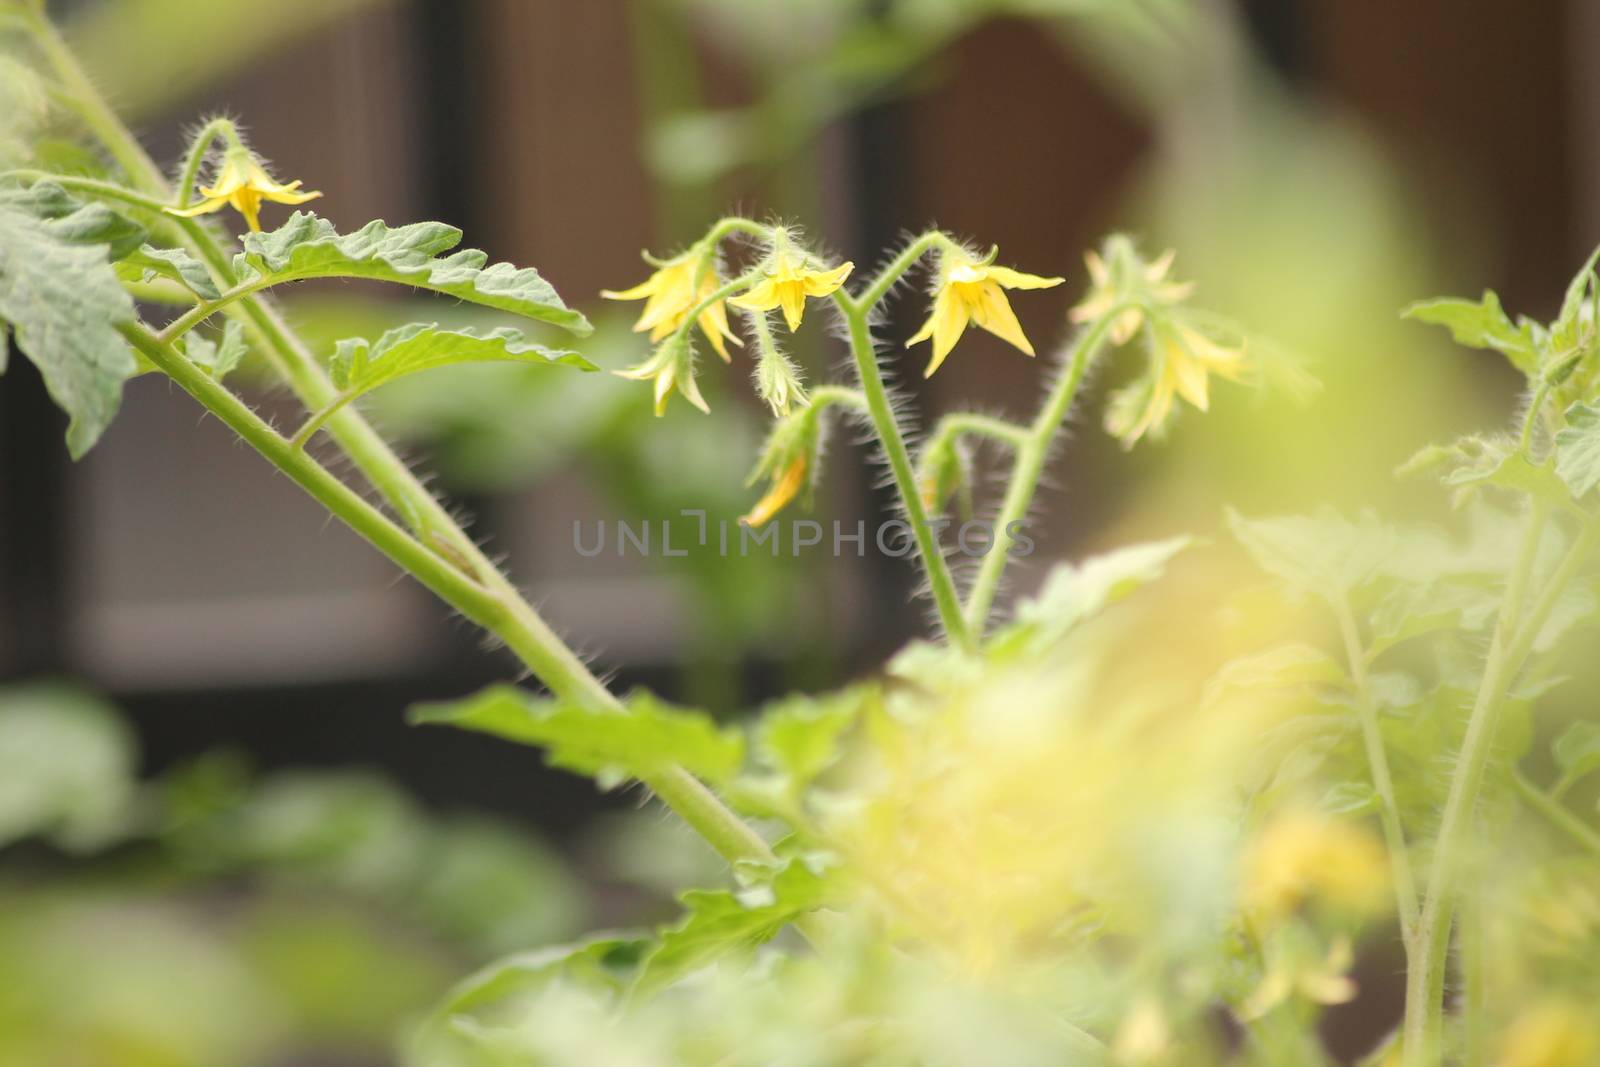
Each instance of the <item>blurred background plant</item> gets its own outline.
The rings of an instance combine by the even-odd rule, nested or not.
[[[1490,283],[1513,305],[1542,315],[1596,236],[1595,85],[1582,56],[1595,16],[1580,0],[1519,10],[1432,0],[1389,12],[1308,0],[615,0],[589,4],[364,0],[257,5],[191,0],[83,0],[51,6],[103,88],[167,161],[195,115],[217,108],[242,117],[262,149],[323,190],[330,219],[441,217],[494,254],[535,263],[575,301],[638,270],[636,249],[687,242],[729,206],[812,222],[820,238],[859,260],[929,222],[1001,243],[1016,261],[1071,279],[1056,302],[1020,312],[1043,351],[1085,283],[1078,256],[1110,228],[1180,251],[1180,267],[1213,305],[1316,360],[1323,396],[1301,412],[1218,396],[1219,419],[1183,421],[1168,446],[1124,456],[1101,434],[1083,433],[1045,502],[1039,561],[1136,536],[1217,529],[1224,500],[1251,514],[1331,502],[1426,518],[1434,503],[1387,475],[1420,444],[1495,420],[1510,376],[1495,360],[1469,363],[1395,313],[1417,295]],[[663,918],[668,893],[705,870],[675,832],[480,738],[410,734],[394,710],[498,677],[500,664],[346,535],[152,380],[135,381],[107,442],[77,467],[52,447],[60,419],[22,360],[0,381],[0,671],[10,678],[77,677],[117,702],[126,718],[70,689],[10,690],[4,711],[12,771],[0,777],[5,959],[32,980],[0,983],[0,1063],[381,1062],[396,1021],[427,1006],[462,966],[595,924]],[[707,375],[716,422],[683,410],[657,421],[633,384],[492,367],[416,380],[374,397],[369,410],[423,459],[568,632],[631,682],[728,715],[786,689],[827,686],[874,666],[923,626],[908,565],[870,557],[582,559],[571,545],[574,521],[741,515],[754,497],[742,484],[766,417],[735,377]],[[0,70],[0,164],[100,169],[7,35]],[[913,389],[931,413],[962,403],[1027,414],[1039,368],[977,337],[972,356]],[[393,306],[331,286],[296,297],[288,313],[320,343],[365,332]],[[888,506],[856,464],[831,463],[819,513],[851,524]],[[645,351],[621,318],[600,316],[585,352],[609,369],[635,364]],[[812,378],[835,358],[817,331],[796,346]],[[194,1013],[154,1017],[137,999],[158,988]],[[903,342],[921,318],[910,300],[884,331]],[[367,991],[363,1000],[323,995],[330,981]]]

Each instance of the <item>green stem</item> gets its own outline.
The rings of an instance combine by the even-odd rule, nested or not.
[[[967,435],[986,437],[1014,449],[1023,448],[1029,437],[1028,429],[1003,419],[967,412],[959,412],[945,415],[936,426],[921,450],[922,454],[930,454],[962,436]]]
[[[916,484],[910,456],[884,386],[866,318],[874,303],[852,301],[840,291],[834,294],[846,322],[851,349],[861,383],[861,391],[877,436],[883,448],[924,568],[942,626],[948,639],[957,646],[969,650],[975,647],[971,633],[962,615],[960,602],[948,565],[932,530]]]
[[[948,236],[939,231],[931,231],[916,238],[893,260],[887,265],[859,296],[842,300],[841,304],[851,310],[870,312],[887,294],[892,287],[921,256],[935,248],[945,249],[954,245]]]
[[[211,144],[220,136],[224,136],[235,146],[240,144],[236,128],[230,120],[218,117],[213,119],[203,127],[192,141],[177,188],[175,203],[178,208],[187,208],[190,204],[200,169]]]
[[[1357,691],[1358,710],[1369,769],[1379,801],[1380,818],[1388,850],[1403,938],[1409,956],[1418,919],[1419,907],[1417,892],[1389,765],[1368,680],[1365,654],[1353,614],[1346,599],[1341,596],[1329,603],[1337,617],[1353,682]]]
[[[113,200],[156,213],[161,214],[166,205],[156,199],[113,183],[100,180],[29,169],[21,169],[5,172],[0,178],[11,178],[30,184],[49,182],[68,190],[85,193],[101,199]]]
[[[291,446],[302,450],[321,427],[359,394],[352,391],[339,393],[329,404],[309,417],[291,439]]]
[[[1066,365],[1018,447],[1014,466],[995,524],[994,543],[983,560],[965,608],[966,626],[980,638],[984,632],[1010,550],[1016,542],[1010,528],[1026,519],[1055,435],[1070,411],[1085,374],[1112,322],[1132,304],[1117,304],[1076,336],[1066,355]]]
[[[1555,604],[1600,538],[1600,524],[1586,525],[1526,615],[1519,613],[1545,524],[1546,508],[1537,500],[1531,504],[1527,527],[1508,581],[1483,676],[1449,790],[1435,846],[1435,852],[1408,973],[1404,1037],[1404,1067],[1435,1067],[1440,1061],[1443,997],[1452,919],[1463,855],[1498,728],[1504,697]]]
[[[1600,857],[1600,833],[1590,827],[1564,806],[1553,796],[1537,787],[1518,768],[1513,768],[1512,781],[1515,790],[1524,803],[1578,845],[1595,856]]]
[[[620,712],[620,702],[564,643],[374,429],[354,410],[346,406],[326,420],[329,432],[352,462],[422,539],[441,548],[437,553],[413,541],[403,553],[405,561],[429,561],[431,579],[438,578],[438,567],[475,576],[498,605],[480,624],[501,639],[556,696],[598,710]],[[80,100],[79,115],[140,189],[160,203],[170,202],[172,192],[159,168],[98,93],[53,26],[41,15],[31,21],[39,46],[67,90]],[[644,782],[731,861],[770,862],[773,854],[762,839],[700,784],[686,785],[687,772],[675,769]],[[236,313],[264,343],[274,364],[310,411],[321,411],[339,395],[323,368],[268,303],[253,294],[238,303]],[[141,328],[138,344],[164,354],[168,373],[207,407],[250,429],[256,440],[246,439],[277,464],[279,455],[299,458],[291,468],[304,475],[317,465],[265,424],[228,392]],[[189,248],[228,286],[234,283],[229,256],[211,230],[194,220],[175,220]],[[381,514],[345,488],[350,500],[381,518]],[[331,487],[319,484],[317,494],[335,492]],[[375,531],[368,515],[359,518]]]
[[[462,572],[452,558],[433,551],[345,485],[294,444],[277,433],[238,398],[141,325],[129,325],[122,332],[140,352],[257,451],[334,515],[471,621],[504,640],[558,695],[581,701],[599,714],[621,713],[620,703],[562,646],[551,647],[551,637],[526,604],[491,571],[480,571],[481,582]],[[724,806],[709,789],[682,768],[674,767],[645,779],[643,783],[696,830],[729,862],[770,862],[773,855],[763,839]]]

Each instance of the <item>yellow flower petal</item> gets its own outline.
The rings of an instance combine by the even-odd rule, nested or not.
[[[783,281],[776,284],[776,294],[790,332],[797,330],[803,319],[806,297],[805,283],[801,281]]]
[[[745,516],[739,520],[741,524],[752,527],[762,526],[794,499],[804,485],[807,466],[807,459],[803,456],[797,458],[774,480],[770,489]]]
[[[998,283],[1006,288],[1031,290],[1049,288],[1062,284],[1065,279],[1061,277],[1046,277],[1029,274],[995,264],[984,268],[984,272],[990,280]]]
[[[840,288],[853,269],[853,262],[845,262],[839,266],[824,272],[805,271],[803,275],[805,295],[812,297],[820,297],[829,295]]]
[[[982,328],[1001,338],[1031,357],[1035,355],[1034,349],[1026,337],[1000,286],[991,280],[976,285],[976,292],[968,296],[973,321]]]

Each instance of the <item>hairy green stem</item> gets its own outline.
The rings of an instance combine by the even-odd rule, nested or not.
[[[555,695],[597,710],[621,712],[620,702],[555,633],[374,429],[355,410],[345,407],[327,419],[328,431],[352,462],[419,536],[395,560],[411,570],[410,563],[426,560],[430,579],[437,579],[439,567],[469,576],[495,598],[495,610],[485,615],[468,615],[502,640]],[[51,23],[41,16],[31,21],[39,47],[79,106],[75,110],[142,192],[160,203],[170,202],[172,192],[160,169],[101,97]],[[771,862],[772,854],[766,842],[688,773],[674,768],[644,783],[707,839],[730,861]],[[237,314],[266,345],[273,362],[309,411],[320,411],[339,396],[322,367],[269,304],[252,294],[237,303]],[[139,346],[169,356],[163,369],[180,371],[179,384],[209,408],[250,429],[255,439],[246,438],[276,464],[278,455],[300,458],[291,467],[303,475],[317,465],[255,416],[243,404],[142,328]],[[227,286],[234,283],[229,256],[211,229],[194,220],[176,220],[188,246]],[[381,529],[369,523],[370,516],[351,510],[367,526],[362,535]],[[382,517],[348,488],[350,499]],[[319,482],[317,494],[333,491]]]
[[[1425,899],[1422,905],[1408,977],[1404,1035],[1404,1067],[1435,1067],[1440,1062],[1443,997],[1453,914],[1465,846],[1500,722],[1505,696],[1559,598],[1600,539],[1600,523],[1586,524],[1527,612],[1520,612],[1544,527],[1546,508],[1535,500],[1508,581],[1480,687],[1469,721],[1441,820]]]
[[[836,292],[836,301],[845,319],[851,348],[870,418],[884,451],[924,568],[943,630],[952,644],[965,649],[974,648],[971,632],[962,615],[960,601],[946,560],[931,527],[917,487],[911,459],[884,386],[867,320],[872,303],[854,301]]]
[[[1022,447],[1029,437],[1028,429],[1003,419],[970,412],[956,412],[942,417],[920,451],[925,454],[931,453],[962,436],[977,436],[986,437],[1014,449]]]
[[[1356,623],[1347,600],[1342,595],[1331,602],[1341,633],[1351,676],[1356,688],[1359,718],[1370,773],[1379,801],[1379,813],[1388,851],[1403,939],[1409,957],[1419,915],[1417,891],[1388,761],[1369,684],[1365,654]]]
[[[200,170],[211,144],[219,137],[226,137],[235,147],[241,144],[233,121],[219,117],[211,120],[197,133],[192,142],[178,183],[175,204],[180,209],[189,207]]]
[[[994,544],[985,555],[964,609],[967,627],[980,639],[985,629],[1007,560],[1015,541],[1011,528],[1024,520],[1030,508],[1056,433],[1071,409],[1086,372],[1114,320],[1132,304],[1120,302],[1080,332],[1067,350],[1064,368],[1018,447],[1012,473],[995,523]]]
[[[1600,857],[1600,834],[1580,819],[1553,796],[1541,789],[1527,778],[1520,769],[1512,768],[1512,784],[1518,796],[1525,804],[1578,845],[1595,856]]]

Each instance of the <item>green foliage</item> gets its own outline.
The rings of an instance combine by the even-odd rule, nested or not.
[[[451,725],[545,748],[547,760],[554,766],[596,778],[602,788],[612,788],[629,779],[647,780],[676,764],[714,784],[729,781],[744,758],[744,739],[738,731],[720,728],[702,713],[676,708],[641,690],[629,695],[622,711],[598,710],[555,700],[542,700],[514,687],[498,685],[457,703],[419,705],[410,712],[414,723]]]
[[[791,860],[770,878],[754,886],[738,890],[694,890],[682,895],[687,914],[679,923],[662,931],[654,946],[644,958],[638,981],[641,992],[651,992],[683,977],[717,957],[750,949],[769,941],[793,921],[823,905],[827,898],[827,881],[802,860]]]
[[[241,284],[268,285],[322,277],[368,278],[424,289],[555,325],[582,336],[593,329],[582,314],[567,307],[551,285],[536,270],[499,263],[487,265],[487,256],[474,248],[448,253],[460,243],[462,231],[442,223],[424,222],[393,228],[373,220],[357,232],[341,236],[328,221],[306,212],[295,212],[283,226],[271,232],[246,234],[233,268]]]
[[[119,276],[128,281],[149,282],[158,277],[178,283],[200,300],[215,300],[221,297],[208,269],[185,250],[177,248],[163,248],[144,243],[120,258],[117,267]]]
[[[187,334],[183,344],[184,355],[193,363],[203,368],[216,380],[220,382],[238,366],[248,351],[243,335],[243,327],[236,319],[225,322],[220,342],[214,342],[196,333]]]
[[[0,320],[10,329],[17,347],[38,367],[50,395],[71,420],[66,435],[72,457],[79,458],[98,440],[120,405],[123,382],[136,371],[133,353],[116,328],[134,319],[134,307],[110,263],[117,245],[137,239],[114,213],[100,205],[74,207],[58,186],[42,183],[27,190],[0,189]]]
[[[1496,294],[1486,289],[1479,302],[1453,298],[1442,298],[1414,303],[1403,310],[1403,316],[1417,321],[1447,327],[1456,342],[1470,347],[1498,351],[1517,369],[1530,376],[1536,373],[1538,362],[1533,324],[1525,320],[1514,325],[1503,310]]]
[[[92,849],[124,833],[132,816],[136,754],[131,735],[112,709],[87,693],[69,686],[41,684],[0,689],[0,846],[32,835],[47,835],[65,848]]]
[[[374,343],[358,338],[339,341],[330,369],[335,386],[347,397],[354,398],[409,375],[441,367],[469,363],[508,362],[563,365],[593,372],[597,367],[573,351],[555,350],[525,340],[519,331],[503,328],[483,333],[470,329],[446,329],[434,324],[416,323],[387,331]]]
[[[1584,498],[1600,483],[1600,407],[1589,405],[1575,405],[1566,411],[1564,418],[1566,424],[1554,437],[1556,472],[1575,498]]]
[[[1107,554],[1091,557],[1080,564],[1058,564],[1046,579],[1038,596],[1019,603],[1013,624],[995,634],[991,648],[998,653],[1026,651],[1036,653],[1061,640],[1070,630],[1151,582],[1160,578],[1169,562],[1193,542],[1186,536],[1121,548]]]
[[[1580,720],[1570,724],[1554,742],[1552,751],[1561,774],[1553,792],[1559,796],[1581,779],[1600,770],[1600,724],[1587,720]]]

